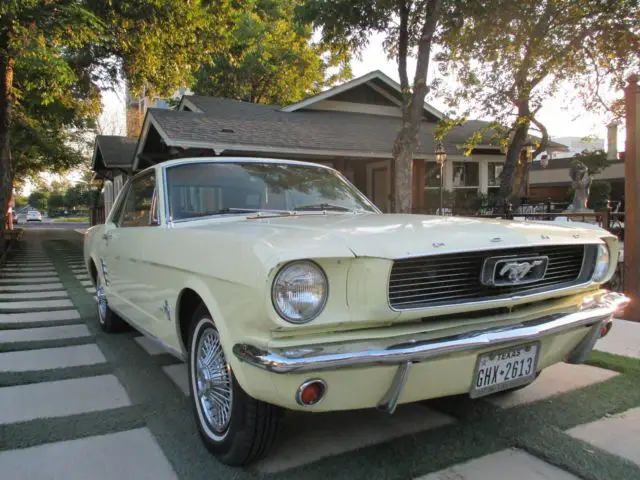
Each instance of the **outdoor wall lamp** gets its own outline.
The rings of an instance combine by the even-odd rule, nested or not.
[[[436,144],[435,154],[436,160],[439,164],[440,168],[440,202],[439,209],[440,215],[444,215],[443,208],[443,171],[444,165],[447,159],[447,154],[443,144],[439,139]]]

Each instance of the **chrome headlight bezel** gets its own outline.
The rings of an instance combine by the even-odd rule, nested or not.
[[[591,280],[597,283],[603,283],[606,279],[608,277],[611,263],[611,254],[610,250],[606,242],[597,246],[597,249],[595,263],[593,273]]]
[[[273,307],[278,315],[284,320],[293,324],[306,324],[317,318],[323,311],[327,303],[329,292],[329,285],[327,276],[322,267],[312,260],[296,260],[285,264],[279,270],[275,276],[271,288],[271,298]],[[317,275],[320,280],[319,286],[322,291],[321,297],[312,310],[306,315],[296,319],[287,313],[281,304],[282,300],[278,295],[280,283],[287,273],[290,273],[293,268],[305,268]]]

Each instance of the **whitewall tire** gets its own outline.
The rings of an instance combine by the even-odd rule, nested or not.
[[[189,332],[189,360],[188,364],[190,396],[199,433],[206,447],[223,463],[235,466],[247,465],[263,457],[273,445],[280,424],[281,408],[256,400],[244,392],[237,382],[223,350],[219,332],[205,307],[201,305],[193,316]]]

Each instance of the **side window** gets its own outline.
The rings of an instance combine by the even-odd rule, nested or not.
[[[155,174],[153,173],[134,179],[131,184],[119,218],[117,223],[121,227],[135,227],[154,226],[159,224],[159,220],[157,214],[157,201],[155,179]]]

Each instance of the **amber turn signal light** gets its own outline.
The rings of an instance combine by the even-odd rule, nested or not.
[[[320,379],[312,379],[314,380],[309,380],[300,385],[296,393],[296,401],[299,405],[306,406],[310,406],[318,404],[323,398],[327,389],[326,383]]]

